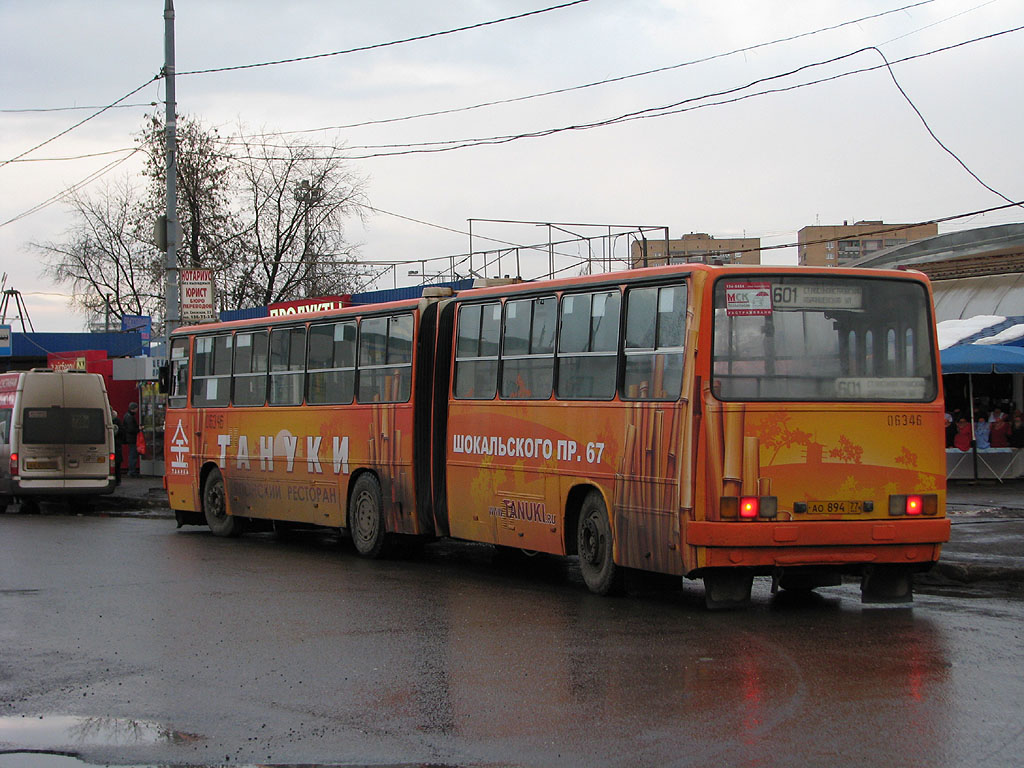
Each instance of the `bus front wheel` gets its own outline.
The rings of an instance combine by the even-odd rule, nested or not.
[[[225,485],[219,470],[213,469],[207,477],[203,491],[203,509],[206,521],[213,534],[222,537],[234,537],[240,535],[242,527],[240,519],[227,514]]]
[[[591,491],[585,499],[580,511],[577,527],[577,550],[581,572],[587,586],[594,594],[605,595],[621,592],[623,584],[623,571],[613,561],[613,538],[606,508],[601,495],[595,491]]]
[[[369,558],[380,558],[384,552],[386,537],[386,526],[384,518],[382,494],[379,482],[373,474],[363,473],[356,481],[352,494],[348,518],[350,534],[357,552],[362,556]]]

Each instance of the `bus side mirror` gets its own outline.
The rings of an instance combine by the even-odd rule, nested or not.
[[[158,372],[158,392],[161,394],[166,394],[169,392],[170,376],[170,368],[169,364],[164,364],[159,367]]]

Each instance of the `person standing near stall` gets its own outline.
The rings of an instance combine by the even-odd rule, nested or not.
[[[120,486],[122,470],[124,437],[124,430],[122,422],[116,410],[111,409],[114,432],[115,477],[115,483]]]
[[[128,447],[128,460],[127,473],[129,477],[138,477],[140,468],[137,441],[140,429],[138,418],[138,403],[132,402],[129,406],[129,410],[125,415],[122,424],[124,435],[124,441]]]

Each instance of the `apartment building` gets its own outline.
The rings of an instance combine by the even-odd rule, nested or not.
[[[938,224],[887,224],[882,221],[858,221],[851,225],[846,222],[842,225],[808,226],[798,230],[798,252],[799,264],[805,266],[842,266],[888,248],[903,245],[909,242],[938,235]]]

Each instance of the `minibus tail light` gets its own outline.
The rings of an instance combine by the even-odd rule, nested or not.
[[[10,474],[12,478],[16,478],[20,475],[19,468],[19,454],[15,452],[10,454]]]

